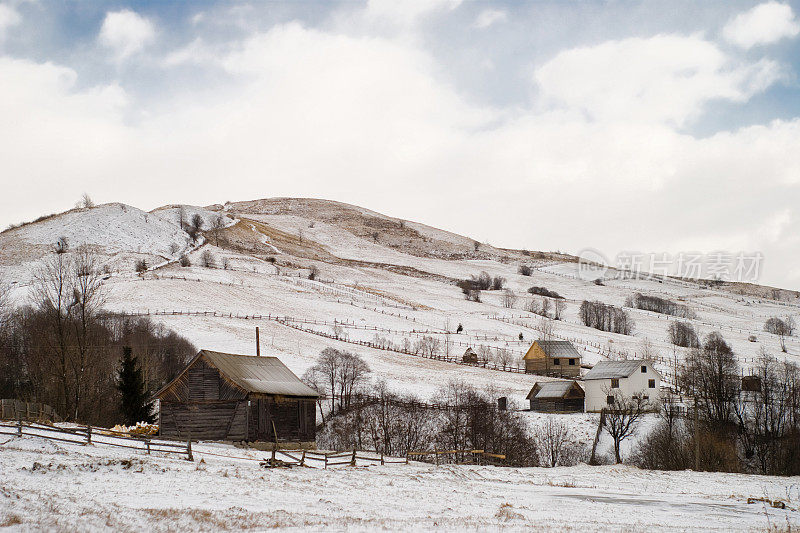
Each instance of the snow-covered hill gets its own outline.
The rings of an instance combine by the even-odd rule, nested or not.
[[[552,325],[554,337],[572,340],[589,365],[605,357],[652,357],[663,372],[669,371],[667,362],[683,357],[685,350],[672,346],[666,338],[671,317],[630,308],[636,326],[633,336],[606,333],[583,326],[577,317],[581,300],[597,300],[621,306],[634,291],[657,295],[689,305],[698,315],[692,322],[702,335],[718,329],[732,345],[744,370],[754,361],[763,347],[769,353],[800,363],[800,338],[787,339],[788,354],[780,353],[779,338],[762,330],[768,316],[800,315],[797,293],[781,292],[782,302],[755,296],[756,290],[737,295],[730,287],[710,288],[680,280],[610,279],[602,286],[580,278],[574,258],[558,254],[495,249],[466,237],[333,201],[279,198],[204,207],[166,206],[149,213],[119,203],[72,211],[0,233],[0,274],[16,282],[18,301],[22,301],[32,269],[63,235],[73,248],[85,243],[98,251],[113,274],[106,282],[109,310],[147,314],[191,339],[198,347],[231,352],[254,353],[254,327],[261,327],[262,353],[278,354],[298,375],[312,365],[321,350],[329,346],[358,352],[392,388],[430,397],[446,381],[459,378],[480,387],[491,386],[521,406],[534,381],[547,378],[455,364],[403,353],[427,334],[439,340],[439,355],[457,358],[468,346],[495,359],[506,350],[515,364],[536,337],[544,319]],[[516,297],[513,308],[503,306],[503,291],[483,291],[481,303],[466,300],[454,282],[483,272],[503,277]],[[528,300],[542,300],[527,293],[530,286],[543,286],[565,297],[566,309],[561,320],[545,319],[525,311]],[[196,249],[179,223],[181,209],[187,218],[200,214],[205,232]],[[153,268],[145,274],[134,273],[133,262],[143,256]],[[211,235],[211,220],[222,215],[226,227]],[[187,252],[192,266],[181,267],[174,259]],[[522,264],[533,267],[530,277],[517,273]],[[214,267],[204,267],[202,258],[210,254]],[[276,321],[274,316],[291,317],[290,321]],[[317,280],[307,280],[313,270]],[[339,340],[330,337],[339,329]]]

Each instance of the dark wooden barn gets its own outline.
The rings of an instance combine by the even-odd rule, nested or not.
[[[185,439],[247,441],[311,442],[315,440],[317,393],[306,385],[277,358],[239,355],[202,350],[192,360],[180,375],[154,395],[160,402],[159,424],[161,436]]]
[[[578,412],[583,412],[585,394],[583,388],[574,380],[572,381],[562,381],[540,382],[535,383],[527,397],[530,402],[530,409],[533,411],[559,413]]]

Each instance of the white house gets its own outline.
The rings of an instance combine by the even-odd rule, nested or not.
[[[584,406],[586,412],[599,412],[604,408],[613,408],[613,398],[615,394],[621,394],[625,399],[640,395],[646,400],[652,403],[661,402],[660,388],[661,374],[655,370],[650,362],[645,360],[629,360],[625,361],[600,361],[584,376],[585,402]]]

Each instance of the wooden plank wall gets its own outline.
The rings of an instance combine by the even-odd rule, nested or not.
[[[563,413],[576,412],[583,412],[584,408],[584,399],[568,399],[548,400],[532,399],[530,402],[531,410],[538,412]]]
[[[247,438],[246,418],[247,400],[238,401],[223,401],[196,403],[177,403],[162,401],[160,416],[160,435],[165,437],[185,439],[190,438],[204,440],[226,440],[241,441]]]
[[[544,358],[538,359],[529,359],[525,361],[526,365],[526,373],[559,377],[572,378],[580,376],[580,359],[576,359],[575,365],[568,365],[568,358],[561,358],[562,365],[556,366],[553,363],[552,358],[546,363]]]
[[[314,400],[267,396],[252,397],[249,424],[249,440],[256,441],[275,441],[275,436],[271,427],[274,421],[278,441],[315,441],[316,417],[316,406]]]

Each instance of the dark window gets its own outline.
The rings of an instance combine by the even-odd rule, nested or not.
[[[561,363],[559,358],[554,358],[553,360],[553,364],[556,366],[560,366]]]
[[[647,369],[646,365],[642,365],[641,368],[641,373],[647,373]]]
[[[614,401],[614,396],[609,395],[608,397],[607,395],[607,404],[609,405],[613,405]]]
[[[644,400],[649,400],[649,396],[647,395],[643,395],[642,398]]]
[[[655,379],[649,379],[648,383],[648,387],[652,389],[653,389],[656,387],[655,383]]]
[[[611,388],[619,388],[619,379],[615,378],[612,378],[611,381]]]
[[[575,364],[575,360],[576,359],[573,358],[569,359],[569,364],[570,366],[574,366]]]

